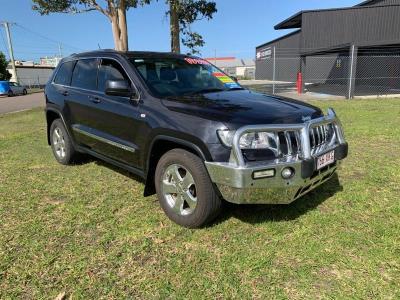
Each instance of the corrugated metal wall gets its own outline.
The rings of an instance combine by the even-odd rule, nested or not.
[[[276,52],[276,75],[275,77],[277,81],[295,81],[297,72],[298,72],[300,66],[299,49],[301,38],[301,32],[299,31],[275,42],[265,44],[257,48],[257,51],[268,48],[272,50],[275,46]],[[256,60],[256,79],[264,79],[273,80],[273,52],[271,52],[271,57],[266,59],[260,59]]]
[[[400,41],[400,6],[391,6],[387,7],[372,7],[356,8],[348,10],[338,10],[315,12],[305,12],[303,16],[302,27],[303,37],[300,46],[303,49],[322,49],[345,44],[356,43],[360,43],[373,45],[387,42]]]

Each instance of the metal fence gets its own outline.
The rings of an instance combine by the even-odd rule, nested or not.
[[[332,54],[308,56],[304,57],[287,55],[275,56],[275,55],[257,62],[256,75],[256,79],[263,83],[254,87],[264,92],[292,97],[304,96],[315,97],[323,97],[338,96],[348,98],[359,96],[365,96],[400,95],[400,53],[388,53],[366,52],[358,51],[357,55],[349,55],[349,52]]]

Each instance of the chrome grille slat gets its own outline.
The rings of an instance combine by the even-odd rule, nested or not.
[[[287,152],[289,156],[294,154],[293,151],[291,139],[290,134],[290,132],[286,131],[285,130],[284,134],[287,146]]]

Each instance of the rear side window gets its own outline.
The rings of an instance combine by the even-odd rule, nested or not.
[[[125,72],[119,63],[113,60],[109,59],[103,59],[101,64],[99,68],[98,77],[98,90],[102,92],[106,91],[105,90],[105,84],[107,80],[128,80],[129,82],[129,79]]]
[[[97,59],[84,59],[77,62],[73,72],[71,86],[91,90],[96,90],[97,84],[97,65],[98,67]]]
[[[64,85],[70,85],[71,81],[72,72],[75,64],[75,61],[69,61],[71,62],[66,62],[61,65],[55,77],[54,82],[54,83]]]

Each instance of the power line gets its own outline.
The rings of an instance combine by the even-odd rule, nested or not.
[[[44,39],[57,44],[58,46],[60,43],[63,44],[65,46],[69,47],[69,48],[78,50],[83,51],[83,49],[78,47],[73,46],[63,42],[55,40],[46,36],[42,34],[31,30],[19,24],[17,24],[15,25],[26,31],[30,33],[40,37]]]

